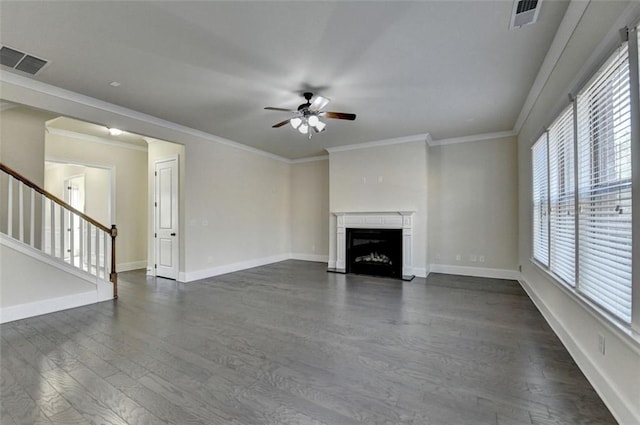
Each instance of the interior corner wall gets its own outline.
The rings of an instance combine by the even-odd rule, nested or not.
[[[434,270],[441,266],[484,268],[515,272],[517,268],[518,225],[517,142],[515,137],[429,147],[428,177],[429,223],[428,230],[429,262]]]
[[[617,419],[622,424],[640,424],[640,348],[637,341],[631,341],[629,336],[599,318],[565,290],[551,280],[548,275],[532,263],[532,214],[531,210],[532,188],[531,147],[535,139],[554,117],[549,115],[560,102],[565,102],[572,83],[609,31],[617,33],[616,21],[625,15],[627,2],[597,2],[591,1],[587,8],[532,109],[520,132],[518,140],[519,198],[519,261],[522,266],[522,276],[523,284],[536,304],[586,376]],[[599,334],[606,340],[606,355],[600,354],[598,347]]]
[[[0,162],[11,168],[33,182],[42,187],[44,183],[44,160],[45,122],[56,115],[22,106],[17,106],[0,112]],[[41,246],[41,214],[35,214],[35,222],[34,243],[37,248]],[[7,233],[7,218],[8,213],[6,205],[0,205],[0,231]],[[7,180],[5,174],[0,172],[0,195],[4,197],[7,190]],[[18,204],[14,203],[13,218],[18,215]],[[35,206],[37,211],[41,209],[40,201],[37,197]],[[17,230],[18,220],[14,220],[14,235]],[[17,188],[17,183],[14,187],[14,195]]]
[[[44,154],[45,132],[45,122],[55,117],[56,115],[26,107],[20,106],[0,111],[0,161],[40,186],[44,186]]]
[[[147,155],[148,159],[147,172],[148,183],[147,206],[147,221],[148,225],[147,250],[147,272],[151,274],[155,263],[155,251],[154,228],[155,224],[154,219],[155,211],[154,207],[155,195],[155,162],[157,161],[178,156],[178,167],[179,183],[178,188],[179,222],[178,232],[179,238],[179,272],[184,272],[185,268],[185,239],[184,235],[185,225],[184,203],[185,197],[185,147],[179,144],[157,140],[149,139]]]
[[[426,254],[427,240],[427,184],[426,143],[421,141],[340,151],[330,153],[329,167],[330,179],[330,212],[370,212],[415,211],[413,256],[414,272],[417,276],[425,276],[427,272]],[[329,263],[335,262],[335,218],[331,217],[329,230],[330,242],[330,254]]]
[[[224,144],[204,141],[186,144],[185,197],[186,226],[185,265],[185,276],[183,280],[189,281],[266,263],[287,259],[291,251],[290,224],[290,177],[291,165],[285,162]]]
[[[95,166],[114,167],[115,177],[115,223],[104,223],[106,225],[116,224],[118,228],[118,236],[116,240],[117,252],[117,270],[121,271],[144,268],[147,262],[147,152],[110,145],[102,144],[71,137],[50,133],[46,137],[44,154],[46,159]]]
[[[320,261],[324,262],[328,261],[329,247],[329,163],[328,159],[291,164],[291,250],[294,258]]]

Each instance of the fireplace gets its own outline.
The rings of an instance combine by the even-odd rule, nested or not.
[[[355,264],[355,271],[350,264],[350,259],[347,258],[347,250],[350,245],[347,235],[355,231],[367,231],[394,230],[398,236],[392,236],[400,238],[398,255],[393,259],[387,254],[394,266],[399,267],[399,272],[394,271],[394,277],[409,281],[414,278],[413,261],[413,221],[414,211],[400,211],[394,212],[387,211],[383,212],[331,212],[336,217],[334,253],[329,256],[328,271],[339,273],[362,273],[357,269],[364,264]],[[373,263],[384,261],[384,257],[375,255],[371,257]],[[366,257],[369,253],[355,255],[353,263],[362,263],[364,258],[356,262],[357,257]],[[381,275],[375,271],[374,275]],[[366,244],[358,243],[358,246]]]
[[[402,277],[402,229],[372,229],[346,228],[346,272],[351,273],[400,278]]]

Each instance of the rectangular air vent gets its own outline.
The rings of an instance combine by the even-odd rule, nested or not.
[[[0,49],[0,64],[29,74],[34,75],[40,71],[48,62],[47,61],[36,57],[6,46],[2,46]]]
[[[536,22],[542,1],[543,0],[514,0],[514,4],[510,24],[510,29],[519,28]]]

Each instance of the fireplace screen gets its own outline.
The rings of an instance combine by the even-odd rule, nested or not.
[[[346,272],[350,273],[402,278],[402,229],[364,229],[346,228]]]

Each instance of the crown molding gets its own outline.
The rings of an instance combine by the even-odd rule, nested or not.
[[[146,146],[140,146],[124,142],[116,141],[108,139],[76,132],[52,127],[46,127],[49,134],[72,138],[95,143],[121,148],[145,152],[149,151]]]
[[[133,119],[167,129],[231,147],[287,163],[291,163],[290,159],[248,146],[211,134],[156,117],[81,94],[9,72],[0,72],[0,82],[10,84],[64,100],[69,101],[114,114]]]
[[[514,132],[519,133],[545,86],[581,19],[589,4],[589,1],[571,1],[544,59],[514,126]]]
[[[510,130],[500,132],[486,133],[473,135],[439,140],[433,140],[430,144],[430,146],[439,146],[455,144],[473,142],[493,139],[497,139],[509,137],[517,136],[517,132]]]
[[[289,163],[291,164],[295,164],[311,162],[320,161],[329,159],[329,155],[323,155],[321,156],[307,157],[298,159],[290,160]]]
[[[395,138],[363,143],[327,148],[324,149],[330,153],[369,148],[416,142],[427,142],[432,139],[428,133],[416,135],[396,138]]]

